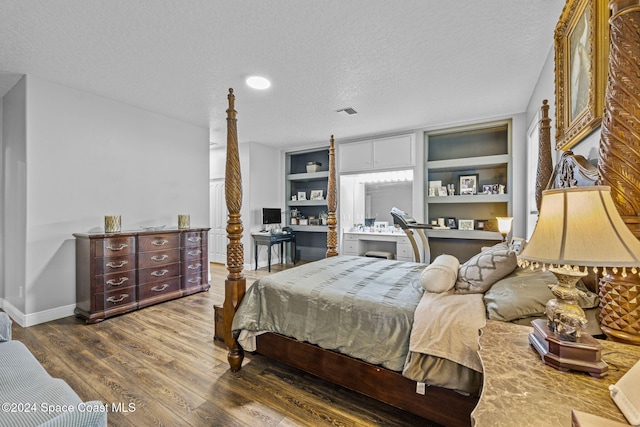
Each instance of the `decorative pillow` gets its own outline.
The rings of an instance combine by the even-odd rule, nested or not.
[[[556,278],[550,271],[534,270],[517,268],[513,273],[495,283],[484,295],[484,301],[487,308],[488,318],[492,320],[509,321],[535,316],[544,316],[546,303],[554,297],[548,286],[558,283]],[[578,301],[579,305],[584,309],[596,307],[598,303],[598,298],[596,294],[588,290],[579,282],[577,287],[586,293]]]
[[[473,257],[460,266],[456,283],[455,284],[456,293],[464,294],[467,293],[484,293],[496,282],[512,272],[517,267],[517,258],[515,252],[509,249],[508,245],[504,242],[498,244],[483,251]]]
[[[457,258],[451,255],[441,254],[433,262],[424,269],[421,275],[420,280],[422,287],[427,291],[437,293],[447,292],[453,288],[455,284],[460,263]]]

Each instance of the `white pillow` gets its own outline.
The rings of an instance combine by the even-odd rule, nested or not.
[[[452,255],[442,254],[437,257],[433,262],[424,269],[421,275],[420,280],[422,286],[427,292],[442,293],[450,290],[455,286],[459,268],[459,260]]]

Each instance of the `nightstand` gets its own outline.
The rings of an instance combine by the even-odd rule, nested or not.
[[[560,371],[544,364],[535,349],[530,346],[528,336],[533,331],[532,327],[503,322],[488,320],[480,338],[480,352],[484,373],[483,389],[478,404],[472,413],[472,424],[477,427],[490,426],[559,426],[568,427],[572,425],[572,409],[627,424],[623,415],[610,397],[608,387],[618,381],[640,358],[640,347],[608,341],[600,341],[604,347],[601,358],[609,364],[608,375],[601,379],[595,378],[585,373]]]

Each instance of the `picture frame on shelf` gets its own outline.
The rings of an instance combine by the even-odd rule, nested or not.
[[[491,185],[483,185],[482,188],[482,194],[483,194],[487,195],[492,194],[493,190],[493,186]]]
[[[568,150],[601,124],[607,75],[609,39],[609,28],[608,21],[609,15],[608,2],[595,0],[568,0],[554,31],[556,75],[555,89],[556,103],[556,150]]]
[[[477,191],[479,179],[479,174],[467,174],[459,176],[459,189],[460,187],[459,195],[472,195],[477,194]]]
[[[475,220],[475,229],[478,230],[483,230],[485,229],[485,225],[487,221],[488,220],[482,219],[478,219],[480,220]]]
[[[474,220],[465,219],[461,219],[459,220],[458,221],[458,229],[461,230],[474,230]]]
[[[443,186],[440,186],[438,190],[438,196],[442,197],[443,196],[447,196],[447,188]]]
[[[525,239],[516,237],[512,237],[512,238],[509,244],[509,248],[513,250],[516,254],[517,255],[519,255],[524,248],[526,244],[526,243]]]
[[[451,229],[456,229],[457,227],[457,222],[456,218],[452,218],[452,217],[450,218],[446,218],[445,221],[445,226],[449,227]]]
[[[303,201],[306,200],[306,192],[302,191],[299,191],[297,194],[297,198],[299,201]]]
[[[439,195],[439,190],[442,185],[442,181],[440,180],[435,180],[433,181],[429,181],[428,184],[428,193],[429,197],[434,197]]]
[[[323,190],[311,190],[310,195],[310,200],[323,200]]]

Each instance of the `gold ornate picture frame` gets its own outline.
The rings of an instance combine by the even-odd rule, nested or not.
[[[554,33],[555,47],[556,142],[556,150],[567,150],[576,144],[601,124],[607,73],[609,36],[608,23],[609,12],[607,0],[568,0],[563,10]]]

